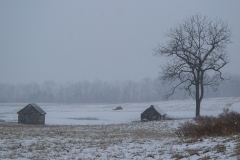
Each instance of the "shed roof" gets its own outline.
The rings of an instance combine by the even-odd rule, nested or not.
[[[32,107],[37,110],[40,114],[46,114],[46,112],[40,108],[37,104],[34,103],[30,104],[29,104],[25,107],[16,113],[19,113],[25,109],[27,107]]]
[[[166,112],[163,111],[160,107],[155,105],[156,106],[152,105],[150,107],[145,110],[142,114],[144,114],[148,109],[153,108],[160,114],[163,115],[161,116],[167,115]]]
[[[167,115],[165,111],[163,110],[158,106],[153,106],[157,112],[161,114],[162,115]]]

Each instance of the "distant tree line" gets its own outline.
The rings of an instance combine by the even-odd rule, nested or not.
[[[12,84],[0,83],[0,103],[13,103],[17,102],[28,103],[120,103],[141,102],[145,102],[158,101],[163,100],[163,97],[167,91],[172,87],[164,85],[157,79],[146,78],[137,82],[128,80],[129,81],[102,82],[104,81],[96,80],[91,82],[87,81],[67,83],[63,84],[57,84],[51,81],[46,81],[41,84],[34,83],[24,84]],[[228,81],[220,86],[217,92],[213,92],[210,88],[206,93],[205,97],[229,97],[240,96],[240,76],[232,76],[231,81]],[[170,99],[183,99],[190,98],[188,94],[181,90],[180,90]]]

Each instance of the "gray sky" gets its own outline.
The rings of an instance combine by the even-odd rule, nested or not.
[[[146,77],[156,78],[160,70],[159,66],[164,60],[159,57],[154,57],[152,54],[158,43],[165,43],[164,33],[171,27],[188,17],[198,13],[214,18],[219,18],[225,21],[226,20],[233,31],[233,43],[228,46],[228,50],[230,54],[231,63],[223,70],[234,74],[239,74],[240,65],[239,61],[240,57],[239,51],[240,33],[240,0],[170,0],[145,1],[135,0],[131,1],[125,0],[118,1],[112,0],[97,0],[93,1],[83,0],[70,1],[53,0],[29,1],[23,0],[19,1],[15,0],[0,0],[0,82],[7,83],[17,83],[42,82],[46,80],[51,80],[60,83],[99,79],[104,81],[127,80],[140,80]]]

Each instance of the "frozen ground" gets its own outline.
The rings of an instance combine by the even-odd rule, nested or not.
[[[140,115],[144,110],[152,105],[157,105],[163,109],[170,117],[177,118],[193,118],[195,115],[195,102],[192,100],[176,100],[172,101],[153,102],[145,103],[135,103],[113,104],[38,104],[46,113],[46,124],[53,125],[55,124],[60,125],[69,124],[74,125],[78,125],[110,124],[114,124],[127,123],[140,120]],[[226,97],[228,98],[223,98],[203,99],[201,106],[201,115],[211,115],[215,116],[222,112],[224,108],[233,109],[240,112],[240,97]],[[17,122],[18,117],[17,112],[28,104],[6,104],[0,103],[0,119],[9,122]],[[122,106],[124,110],[113,110],[118,106]]]
[[[75,159],[79,160],[92,159],[140,159],[182,159],[191,160],[200,159],[204,160],[211,159],[228,159],[233,160],[240,159],[240,135],[233,135],[229,137],[210,137],[201,139],[179,139],[174,133],[174,131],[180,123],[190,120],[195,116],[195,103],[191,100],[177,100],[173,101],[146,103],[112,104],[37,104],[47,113],[46,118],[46,125],[42,126],[22,125],[17,124],[17,112],[28,104],[0,104],[0,159]],[[240,97],[232,97],[228,98],[222,98],[206,99],[202,102],[201,109],[201,115],[211,115],[215,116],[222,112],[225,107],[240,113]],[[152,104],[159,106],[171,117],[178,120],[168,120],[156,122],[139,122],[141,113]],[[112,110],[118,106],[122,106],[124,110]]]

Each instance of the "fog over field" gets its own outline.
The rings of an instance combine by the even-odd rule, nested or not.
[[[227,66],[223,68],[224,72],[229,72],[233,74],[239,74],[240,63],[239,62],[240,56],[239,52],[240,32],[239,10],[240,0],[234,0],[229,1],[221,0],[203,0],[199,1],[195,0],[173,1],[159,1],[155,0],[150,2],[141,0],[139,1],[112,1],[108,0],[96,1],[83,1],[73,0],[69,1],[59,0],[27,1],[29,0],[16,1],[0,0],[0,19],[1,23],[0,28],[0,82],[13,84],[20,83],[29,83],[31,82],[42,83],[49,80],[57,83],[92,81],[96,79],[108,82],[112,82],[116,80],[125,81],[127,80],[138,81],[147,77],[152,79],[157,77],[160,70],[159,65],[165,64],[165,59],[153,56],[153,51],[158,45],[166,42],[164,35],[169,29],[187,18],[197,13],[208,16],[213,19],[217,18],[227,22],[232,31],[232,43],[227,46],[231,62]]]
[[[172,85],[164,85],[157,79],[146,78],[139,81],[125,81],[107,82],[98,80],[92,81],[85,81],[72,83],[68,83],[58,84],[52,81],[46,81],[42,83],[11,84],[4,83],[0,83],[0,102],[5,103],[20,103],[18,102],[27,103],[120,103],[145,102],[160,101],[164,100],[164,95],[171,89]],[[240,77],[238,76],[231,75],[231,80],[224,83],[218,87],[218,91],[213,92],[211,88],[206,88],[204,96],[205,98],[222,97],[236,97],[240,96]],[[192,98],[183,90],[177,90],[175,94],[169,100],[181,100]]]

